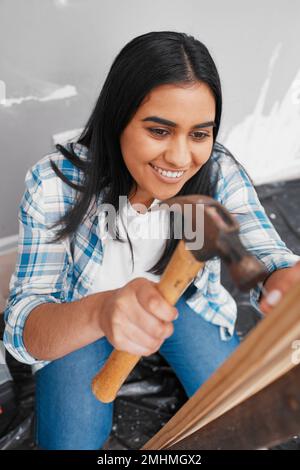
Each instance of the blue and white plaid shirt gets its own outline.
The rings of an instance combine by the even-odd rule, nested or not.
[[[4,336],[4,342],[8,351],[19,361],[34,365],[36,370],[51,362],[38,360],[28,353],[23,343],[23,331],[25,322],[32,309],[41,304],[51,302],[71,302],[89,294],[92,283],[103,257],[103,237],[105,237],[105,213],[100,209],[101,197],[93,201],[90,215],[80,225],[73,237],[56,243],[45,243],[50,241],[60,226],[52,230],[48,228],[64,214],[74,204],[76,191],[63,182],[54,172],[50,164],[50,157],[70,181],[77,184],[82,184],[82,171],[77,168],[58,151],[44,157],[31,167],[25,175],[25,190],[18,211],[19,227],[18,252],[15,270],[10,281],[10,292],[4,312],[6,326]],[[247,175],[228,154],[221,144],[215,143],[212,155],[212,177],[216,182],[215,198],[235,215],[240,225],[240,236],[244,246],[265,264],[269,272],[282,268],[293,266],[300,258],[289,250],[279,236],[264,210],[253,186]],[[220,335],[222,340],[230,339],[234,331],[237,314],[237,305],[233,298],[220,282],[220,259],[216,257],[207,262],[195,278],[193,282],[197,289],[187,301],[190,307],[206,320],[220,326]],[[261,292],[258,286],[250,291],[250,303],[259,310],[258,302]],[[87,159],[87,148],[77,142],[74,147],[77,154],[83,159]]]

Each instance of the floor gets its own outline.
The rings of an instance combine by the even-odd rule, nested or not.
[[[158,353],[141,360],[121,389],[115,402],[114,419],[113,429],[105,447],[109,449],[140,449],[146,441],[158,431],[187,400],[185,393],[172,370]],[[0,418],[0,449],[34,449],[32,434],[33,422],[34,388],[30,367],[17,362],[12,358],[8,358],[8,364],[14,380],[14,387],[16,395],[17,405],[6,427],[1,426],[1,415]],[[300,179],[292,181],[264,185],[257,188],[260,199],[273,223],[282,238],[296,254],[300,254],[300,214],[299,210],[300,188]],[[238,304],[238,311],[237,332],[243,339],[261,318],[249,303],[248,294],[243,294],[237,291],[223,268],[222,273],[222,283],[231,292]],[[284,449],[300,449],[300,438],[296,435],[293,439],[276,447]]]

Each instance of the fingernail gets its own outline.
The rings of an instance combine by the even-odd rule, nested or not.
[[[272,306],[274,306],[279,302],[282,297],[282,294],[280,290],[274,289],[269,293],[265,299],[268,304]]]

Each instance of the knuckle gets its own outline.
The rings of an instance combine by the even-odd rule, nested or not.
[[[153,332],[153,335],[157,338],[162,338],[165,333],[165,326],[163,324],[159,323],[155,328]]]
[[[163,340],[166,336],[166,329],[165,327],[161,327],[159,331],[159,334],[157,335],[160,340]]]
[[[111,328],[114,333],[114,334],[118,332],[120,323],[119,320],[119,316],[117,312],[113,312],[111,319]]]
[[[168,310],[166,311],[165,312],[165,316],[164,314],[165,320],[165,322],[169,322],[173,320],[174,319],[174,315],[173,311]]]
[[[153,340],[152,344],[152,348],[150,348],[154,351],[153,352],[157,351],[158,347],[159,348],[161,341],[156,338],[157,339]]]
[[[167,305],[163,302],[158,301],[156,298],[151,298],[148,303],[149,308],[151,313],[153,314],[157,314],[158,313],[166,319],[170,319],[170,320],[174,319],[175,315],[177,315],[177,310],[172,307],[168,305]]]
[[[120,334],[118,333],[120,332],[115,332],[114,335],[114,343],[115,347],[120,348],[122,345],[122,338]]]
[[[145,353],[142,354],[145,356],[149,356],[153,354],[157,351],[158,348],[157,347],[153,347],[151,348],[147,348],[145,349]]]
[[[176,317],[177,319],[178,311],[175,307],[173,307],[169,309],[169,315],[170,321],[174,320]]]
[[[141,354],[146,357],[147,357],[151,355],[152,353],[152,351],[146,350]]]
[[[120,314],[120,311],[122,311],[125,305],[125,299],[122,295],[121,297],[116,298],[114,308],[114,313],[118,315]]]
[[[172,335],[174,331],[174,327],[172,323],[169,323],[166,328],[166,333],[167,337],[171,336]]]
[[[157,311],[160,307],[159,303],[155,297],[151,297],[148,301],[149,309],[150,307],[151,312],[155,313],[155,311]]]
[[[144,342],[143,346],[148,350],[149,350],[153,351],[156,347],[157,343],[157,339],[153,338],[149,339],[148,338],[147,342]]]

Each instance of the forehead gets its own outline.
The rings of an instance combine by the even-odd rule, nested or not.
[[[194,120],[199,123],[199,118],[206,120],[214,120],[215,116],[215,100],[213,94],[208,86],[204,83],[197,82],[196,84],[190,85],[177,85],[171,84],[161,85],[153,89],[145,98],[137,110],[136,117],[140,118],[145,117],[150,113],[155,114],[161,117],[172,120],[176,122],[180,120],[189,121]]]

